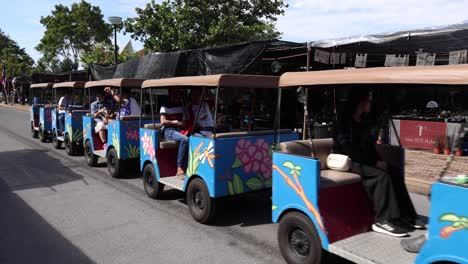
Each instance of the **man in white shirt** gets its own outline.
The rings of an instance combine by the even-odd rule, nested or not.
[[[69,96],[66,94],[64,94],[60,99],[58,103],[57,110],[58,108],[58,118],[57,116],[58,123],[59,135],[61,135],[63,133],[65,125],[65,114],[66,110],[70,104]]]

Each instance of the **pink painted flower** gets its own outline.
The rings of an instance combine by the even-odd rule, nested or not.
[[[235,153],[237,157],[242,164],[243,169],[244,173],[260,173],[263,177],[268,179],[271,178],[271,172],[272,160],[269,154],[269,149],[270,145],[263,139],[260,139],[253,143],[251,141],[244,139],[240,139],[237,143],[235,150]]]
[[[126,137],[128,140],[137,141],[138,139],[138,131],[136,130],[130,130],[130,129],[126,131]]]
[[[51,120],[51,112],[50,111],[46,111],[45,113],[46,115],[46,122],[50,122]]]
[[[144,151],[144,154],[149,156],[151,161],[154,159],[155,155],[155,151],[151,134],[147,135],[149,134],[145,131],[144,135],[141,137],[142,147]]]

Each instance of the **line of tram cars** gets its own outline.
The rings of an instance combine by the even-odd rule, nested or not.
[[[279,224],[278,238],[281,254],[288,263],[320,263],[323,251],[329,251],[358,263],[393,263],[395,256],[405,263],[434,263],[447,261],[453,263],[468,263],[468,254],[462,247],[468,244],[467,208],[462,202],[468,199],[468,187],[439,182],[434,182],[428,236],[428,240],[416,258],[400,249],[398,241],[390,240],[384,237],[367,236],[373,215],[369,202],[356,175],[339,175],[327,173],[324,158],[331,151],[332,139],[314,140],[314,144],[298,140],[298,134],[288,130],[273,129],[269,131],[216,133],[210,138],[194,135],[189,137],[188,165],[185,180],[175,178],[176,168],[177,144],[163,138],[158,118],[152,109],[150,117],[131,117],[109,121],[107,149],[96,144],[97,138],[94,132],[94,120],[87,114],[82,115],[84,152],[87,165],[95,166],[98,158],[107,158],[109,171],[113,177],[122,176],[124,163],[139,161],[145,192],[151,198],[160,198],[165,185],[186,192],[188,207],[193,218],[200,223],[210,223],[214,220],[218,198],[269,188],[273,185],[272,208],[272,221]],[[449,84],[468,85],[468,66],[439,66],[435,69],[414,67],[397,69],[366,69],[357,74],[349,70],[341,71],[298,73],[286,73],[280,78],[263,76],[223,75],[172,78],[156,80],[113,79],[86,83],[84,87],[90,98],[93,89],[109,86],[117,89],[123,87],[141,88],[141,94],[148,94],[151,107],[155,105],[161,89],[204,87],[204,93],[211,89],[216,96],[215,117],[217,112],[219,93],[231,89],[256,88],[277,91],[279,103],[282,90],[290,88],[350,84]],[[47,120],[47,111],[55,112],[55,108],[33,105],[31,109],[31,129],[33,137],[39,136],[42,140],[48,131],[54,135],[53,125],[48,126],[43,120]],[[385,160],[404,171],[402,148],[383,146],[378,151]],[[265,168],[251,154],[252,148],[265,161],[269,162],[270,168]],[[374,245],[389,246],[388,250],[379,249],[369,250],[368,239],[374,239]],[[272,115],[280,116],[281,111],[280,102]],[[448,235],[443,231],[450,229],[461,231]],[[280,127],[280,118],[276,118],[276,128]],[[44,84],[41,89],[50,89],[50,84]],[[275,152],[268,151],[274,144]],[[74,112],[67,111],[67,117]],[[309,153],[315,154],[313,159]],[[381,253],[372,255],[376,251]]]

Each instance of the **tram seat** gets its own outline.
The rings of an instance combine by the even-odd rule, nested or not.
[[[285,142],[280,143],[280,150],[284,153],[311,157],[313,152],[314,157],[320,161],[321,169],[320,176],[320,188],[322,189],[350,184],[360,182],[361,180],[360,175],[349,172],[334,171],[328,168],[326,164],[326,160],[328,156],[332,151],[333,145],[333,138],[328,138],[324,139],[314,139],[312,146],[309,140],[301,140]]]
[[[236,132],[218,133],[216,135],[216,139],[225,138],[241,137],[256,136],[269,135],[273,135],[275,134],[275,130],[261,130],[259,131],[249,131],[251,132],[243,131]],[[292,130],[288,129],[280,129],[279,132],[281,134],[285,134],[292,133]]]

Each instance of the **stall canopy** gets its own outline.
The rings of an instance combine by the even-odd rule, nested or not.
[[[228,73],[235,74],[244,73],[253,73],[258,74],[263,72],[262,57],[269,52],[277,52],[278,47],[283,47],[304,46],[301,44],[276,40],[269,40],[267,41],[256,41],[227,46],[211,48],[199,49],[176,52],[150,54],[143,57],[134,59],[116,66],[89,65],[89,67],[93,80],[97,80],[117,78],[128,78],[155,79],[179,76],[191,76],[208,75]]]
[[[316,54],[312,54],[312,61],[317,64],[317,60],[322,64],[337,64],[334,66],[350,67],[355,67],[356,54],[367,54],[366,59],[367,62],[365,67],[380,67],[385,65],[386,55],[392,54],[399,55],[409,55],[409,65],[416,65],[417,57],[417,53],[428,53],[432,55],[435,53],[435,65],[440,65],[449,64],[449,53],[455,51],[462,51],[468,49],[468,20],[461,23],[410,30],[369,35],[355,36],[343,38],[315,41],[308,43]],[[332,55],[322,60],[319,56],[326,57],[321,51],[339,53],[346,53],[345,59],[338,62],[335,58],[335,63],[332,63]],[[314,55],[318,59],[314,61]]]

